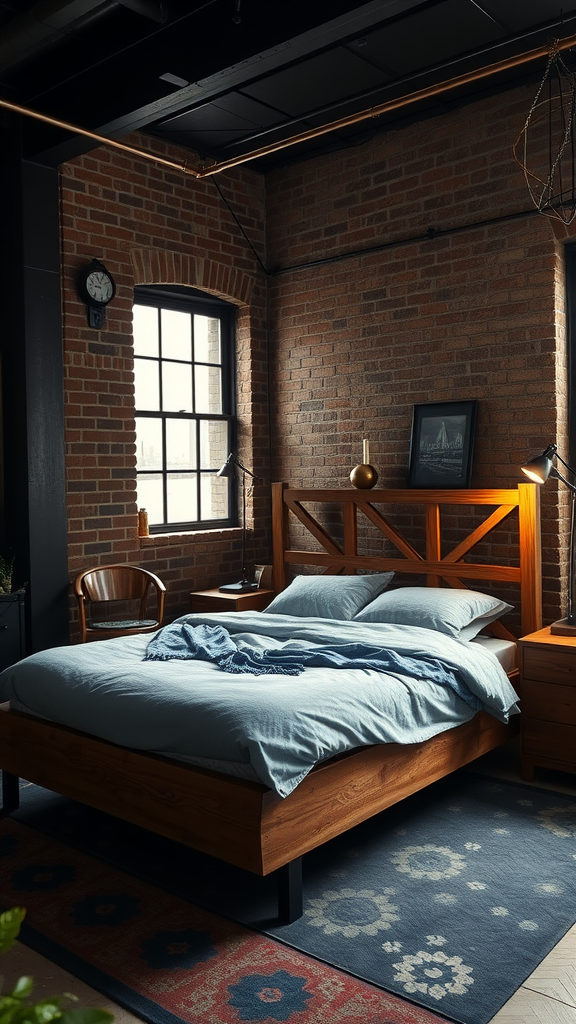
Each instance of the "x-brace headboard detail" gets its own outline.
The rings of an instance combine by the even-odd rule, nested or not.
[[[542,620],[540,514],[538,485],[531,483],[520,483],[515,489],[477,489],[463,490],[408,489],[404,490],[296,489],[275,482],[272,486],[274,585],[278,592],[287,585],[287,566],[291,564],[317,566],[328,574],[387,571],[425,576],[428,586],[468,587],[471,581],[502,581],[519,585],[521,600],[521,629],[523,635],[541,628]],[[518,514],[518,551],[513,564],[504,565],[464,561],[476,545],[516,510]],[[448,553],[442,554],[441,521],[442,508],[451,506],[492,507],[487,517]],[[386,515],[400,505],[421,506],[425,516],[425,556],[421,555]],[[393,557],[358,554],[358,515],[360,511],[392,544],[399,553]],[[310,502],[340,506],[342,510],[343,541],[335,540],[304,506]],[[289,549],[289,516],[290,512],[317,542],[319,551]],[[508,639],[515,639],[507,628],[500,623],[491,627],[496,634]]]

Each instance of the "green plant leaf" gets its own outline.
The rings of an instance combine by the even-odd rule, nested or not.
[[[106,1024],[114,1019],[113,1015],[108,1011],[96,1008],[86,1008],[82,1009],[69,1009],[63,1011],[61,1019],[62,1024]]]
[[[10,996],[0,997],[0,1022],[12,1020],[15,1013],[21,1009],[21,1002],[18,1000]]]
[[[40,1024],[44,1022],[48,1022],[61,1017],[62,1013],[60,1006],[60,1000],[54,997],[50,997],[37,1002],[28,1007],[28,1012],[33,1014],[32,1019]]]
[[[26,914],[26,910],[22,908],[16,907],[6,911],[0,915],[0,954],[11,948],[20,931],[21,924]]]
[[[61,1010],[61,998],[47,998],[34,1003],[26,1002],[33,991],[33,978],[23,975],[16,983],[12,993],[6,996],[0,995],[0,1024],[49,1024],[57,1020],[63,1024],[108,1024],[115,1019],[110,1011],[94,1008]],[[10,949],[19,933],[22,922],[26,914],[26,909],[15,907],[0,914],[0,953]],[[73,1001],[78,1001],[76,996],[68,993],[68,998]]]
[[[11,994],[12,997],[18,999],[23,999],[28,997],[32,993],[33,987],[33,979],[28,976],[22,976],[17,982]]]
[[[14,561],[14,556],[6,557],[0,554],[0,593],[11,593],[12,589]]]
[[[20,1000],[11,1000],[8,996],[0,1001],[0,1024],[46,1024],[61,1017],[61,1012],[57,1000],[45,1000],[38,1004],[32,1005],[23,1005]]]

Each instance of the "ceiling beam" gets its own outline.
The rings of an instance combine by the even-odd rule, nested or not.
[[[551,44],[540,47],[399,97],[350,116],[310,130],[288,139],[225,161],[219,162],[200,168],[194,168],[185,163],[181,164],[104,136],[0,99],[0,107],[88,138],[100,145],[107,146],[136,155],[140,158],[174,169],[197,178],[204,178],[303,142],[354,124],[377,117],[384,113],[401,108],[444,93],[453,89],[550,55]],[[576,34],[561,40],[555,40],[552,45],[555,51],[559,52],[576,46]]]
[[[111,138],[120,138],[130,133],[144,130],[149,126],[205,104],[239,87],[314,54],[320,48],[329,47],[383,24],[390,19],[421,5],[422,0],[371,0],[369,2],[295,37],[248,57],[229,67],[216,70],[210,75],[149,103],[95,127],[94,131]],[[30,158],[54,167],[87,151],[87,143],[77,138],[64,140],[54,146],[30,153]]]

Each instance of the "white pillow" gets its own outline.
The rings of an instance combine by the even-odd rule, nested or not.
[[[314,617],[349,620],[388,586],[394,574],[388,572],[361,576],[309,575],[296,576],[287,588],[275,597],[266,609],[267,613],[292,615],[302,617]]]
[[[508,611],[512,611],[512,606],[489,595],[466,589],[415,587],[401,587],[379,596],[354,616],[354,621],[397,624],[422,627],[436,630],[458,639],[469,640],[476,636],[482,629]]]

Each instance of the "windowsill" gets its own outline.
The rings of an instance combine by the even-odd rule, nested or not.
[[[141,547],[152,547],[164,541],[173,541],[197,538],[198,537],[215,536],[225,534],[241,533],[241,526],[235,527],[224,527],[213,529],[199,529],[187,531],[152,533],[147,536],[137,536]]]

